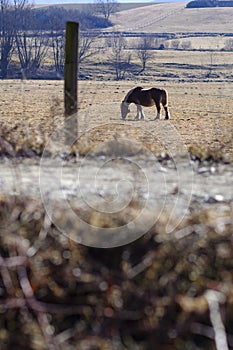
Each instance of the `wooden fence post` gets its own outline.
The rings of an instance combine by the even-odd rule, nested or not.
[[[66,144],[71,145],[76,139],[78,135],[77,105],[78,103],[77,99],[78,89],[78,58],[79,36],[79,23],[73,22],[67,22],[66,27],[65,55],[64,78],[64,93],[65,115],[65,122]]]

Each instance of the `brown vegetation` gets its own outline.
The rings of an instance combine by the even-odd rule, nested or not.
[[[210,152],[221,155],[225,159],[232,159],[232,112],[231,83],[190,83],[176,84],[167,82],[158,86],[167,88],[169,95],[169,104],[171,115],[171,122],[176,129],[187,149],[192,148],[198,155]],[[1,85],[4,108],[2,106],[2,127],[4,127],[4,138],[12,144],[16,153],[20,155],[28,149],[34,150],[35,154],[41,154],[44,146],[52,133],[61,128],[63,117],[63,82],[33,81],[5,81]],[[77,146],[80,153],[84,154],[96,144],[112,139],[117,134],[129,139],[136,139],[154,153],[159,154],[163,149],[159,148],[156,137],[153,133],[153,125],[156,114],[155,108],[143,108],[147,118],[142,121],[133,121],[136,114],[136,108],[132,105],[130,114],[124,122],[120,118],[120,103],[129,89],[137,85],[137,82],[90,82],[79,82],[79,110],[78,114],[79,126],[79,138]],[[170,144],[171,151],[175,145]],[[149,87],[148,81],[144,86]],[[166,123],[162,119],[159,123]],[[36,95],[36,104],[33,103]]]
[[[144,237],[129,245],[104,251],[79,245],[62,235],[53,225],[48,223],[44,209],[38,201],[8,196],[1,198],[0,214],[1,240],[1,260],[0,341],[2,350],[16,348],[21,350],[80,349],[129,349],[133,348],[151,350],[157,347],[161,349],[183,349],[191,346],[195,349],[214,349],[214,337],[220,329],[213,328],[210,317],[211,308],[208,304],[208,291],[216,295],[228,338],[229,349],[233,347],[232,338],[233,285],[232,276],[232,207],[230,203],[218,204],[191,217],[168,238],[164,231],[166,217],[161,217],[157,223]]]

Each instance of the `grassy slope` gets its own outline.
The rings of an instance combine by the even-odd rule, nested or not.
[[[110,18],[114,24],[113,29],[115,30],[128,31],[130,30],[138,32],[142,31],[149,32],[218,32],[220,33],[233,32],[233,8],[217,8],[189,9],[185,8],[187,2],[154,3],[153,4],[141,2],[143,3],[132,3],[120,4],[119,11]],[[38,7],[57,6],[62,6],[68,9],[84,9],[87,5],[88,7],[92,4],[58,4],[46,5],[37,5]]]
[[[142,8],[127,9],[116,14],[111,18],[113,23],[115,23],[114,29],[126,31],[129,30],[135,31],[156,32],[217,32],[221,33],[232,32],[233,24],[233,8],[189,9],[185,8],[186,3],[174,3],[160,3],[147,6],[143,9],[143,17],[142,14]]]
[[[89,7],[94,5],[94,4],[93,0],[90,4],[84,3],[68,3],[60,4],[62,3],[52,4],[36,4],[35,7],[42,7],[57,6],[61,7],[61,6],[67,9],[81,9],[81,10],[86,7],[91,8]],[[145,3],[141,2],[143,3],[120,3],[119,6],[119,11],[125,11],[130,9],[134,9],[140,7],[151,6],[151,3]]]

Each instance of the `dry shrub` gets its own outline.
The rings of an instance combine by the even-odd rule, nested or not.
[[[207,161],[220,162],[229,163],[233,161],[233,156],[232,152],[227,151],[227,146],[231,148],[232,150],[231,144],[232,146],[232,140],[226,142],[221,147],[217,147],[213,148],[204,146],[196,145],[190,146],[189,148],[189,152],[192,158],[196,160],[203,161]]]
[[[0,157],[16,158],[17,157],[30,157],[41,156],[45,147],[47,140],[46,136],[41,134],[32,134],[29,136],[22,132],[18,133],[14,133],[6,128],[0,128],[1,135],[0,138]]]
[[[214,333],[205,296],[207,290],[219,291],[224,297],[224,302],[220,306],[230,349],[232,346],[233,313],[232,208],[232,203],[216,203],[209,208],[191,216],[169,236],[165,233],[166,217],[162,217],[149,232],[135,242],[122,247],[107,249],[88,248],[78,244],[61,234],[54,225],[48,221],[43,207],[40,202],[26,198],[21,198],[1,195],[0,200],[0,254],[0,344],[1,350],[16,348],[20,350],[75,349],[110,349],[138,349],[143,350],[166,349],[215,349]],[[98,217],[92,217],[90,212],[90,216],[97,225],[107,225]],[[60,215],[64,215],[63,210],[58,208]],[[122,225],[122,217],[117,224]]]

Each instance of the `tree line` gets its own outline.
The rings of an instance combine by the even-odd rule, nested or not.
[[[97,0],[93,6],[84,7],[82,10],[74,9],[66,9],[62,7],[35,8],[26,0],[0,0],[0,78],[6,78],[8,74],[9,64],[16,61],[19,63],[22,73],[35,72],[40,66],[47,54],[49,49],[52,50],[52,57],[54,65],[56,71],[62,73],[63,67],[64,35],[66,21],[75,21],[80,23],[81,30],[86,30],[106,28],[111,25],[109,17],[113,12],[117,10],[117,4],[114,0],[106,2],[102,0]],[[83,39],[82,51],[80,49],[80,59],[84,58],[86,49],[90,47],[92,39]],[[109,6],[102,6],[107,4]]]
[[[131,41],[131,47],[124,33],[110,32],[106,35],[102,35],[100,29],[110,25],[110,16],[117,8],[110,7],[108,11],[102,5],[112,5],[114,0],[106,2],[108,0],[97,0],[93,6],[84,7],[82,10],[68,10],[63,7],[54,7],[40,8],[36,9],[25,0],[0,0],[0,78],[35,78],[42,77],[45,79],[63,77],[64,67],[65,25],[67,21],[79,21],[81,30],[80,33],[79,50],[80,77],[86,78],[84,61],[94,55],[107,51],[106,60],[103,64],[108,64],[109,70],[116,80],[124,79],[129,74],[137,75],[145,71],[147,67],[148,62],[153,60],[154,56],[154,49],[161,50],[170,48],[174,50],[191,50],[191,41],[186,41],[172,40],[170,43],[164,38],[151,34],[144,35],[137,40]],[[232,51],[232,39],[230,38],[225,44],[224,50]],[[133,57],[137,57],[136,63]]]
[[[186,6],[188,8],[198,8],[215,7],[233,7],[233,1],[231,0],[196,0],[192,0],[194,1],[190,1]]]
[[[63,76],[64,66],[65,26],[67,21],[75,21],[80,23],[79,63],[81,64],[87,58],[107,48],[110,52],[108,60],[115,74],[115,79],[124,79],[125,75],[127,71],[133,71],[133,66],[131,58],[131,54],[127,53],[127,42],[123,35],[117,33],[106,39],[101,48],[97,40],[101,34],[99,29],[104,28],[111,25],[110,18],[111,14],[117,11],[118,5],[114,0],[96,0],[93,6],[84,7],[82,10],[72,9],[68,10],[63,7],[59,7],[35,8],[25,0],[0,0],[1,5],[0,20],[0,78],[4,79],[8,77],[31,77],[35,78],[37,73],[44,63],[43,69],[50,67],[52,72],[51,76],[47,71],[41,76],[46,77]],[[137,51],[137,55],[141,62],[140,72],[144,71],[148,60],[152,58],[150,51],[151,47],[151,38],[144,37],[138,44]]]

